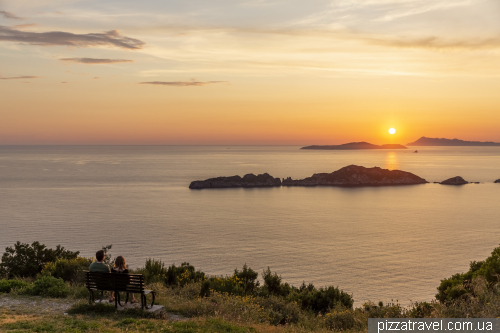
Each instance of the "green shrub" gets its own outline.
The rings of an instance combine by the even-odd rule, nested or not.
[[[354,328],[357,322],[356,320],[354,311],[350,309],[339,310],[334,310],[333,312],[327,313],[324,317],[326,327],[334,331],[338,331],[349,330]]]
[[[282,278],[276,272],[274,273],[273,274],[268,266],[267,270],[263,270],[262,277],[264,281],[264,285],[265,289],[269,295],[282,295],[282,288],[281,284]]]
[[[363,304],[364,311],[368,318],[401,318],[406,317],[406,310],[397,303],[389,303],[385,306],[381,301],[377,307],[374,303],[370,301]]]
[[[197,282],[205,280],[205,273],[199,271],[195,271],[195,267],[186,262],[184,262],[178,267],[174,264],[168,267],[166,274],[165,280],[166,286],[180,286],[182,287],[189,283],[193,282]]]
[[[318,289],[311,284],[309,286],[304,288],[304,285],[297,290],[297,288],[293,287],[293,292],[289,294],[287,298],[291,301],[295,301],[304,309],[309,310],[317,314],[322,313],[326,313],[339,306],[349,309],[353,307],[354,301],[351,296],[343,291],[338,289],[338,287],[322,287]]]
[[[458,299],[471,292],[470,285],[473,279],[481,276],[486,278],[487,283],[491,286],[493,283],[498,282],[498,276],[500,273],[500,247],[496,247],[485,261],[471,261],[469,271],[461,274],[459,273],[453,275],[449,278],[441,280],[441,285],[437,288],[438,292],[436,295],[436,299],[442,303],[453,301]]]
[[[50,262],[54,262],[58,259],[76,259],[80,251],[74,252],[66,250],[61,246],[57,245],[56,249],[50,249],[36,241],[30,245],[18,242],[12,247],[7,247],[2,257],[2,261],[0,265],[0,275],[5,275],[9,278],[20,277],[34,277],[41,272],[45,264]]]
[[[254,293],[259,286],[259,281],[257,281],[258,273],[254,271],[245,263],[241,271],[238,271],[238,269],[235,269],[233,276],[238,278],[241,283],[243,287],[244,294],[246,295],[250,295],[254,294]]]
[[[70,294],[70,290],[67,284],[60,278],[55,278],[51,276],[42,276],[34,282],[29,286],[22,290],[22,294],[43,296],[47,297],[60,298],[66,297]]]
[[[19,280],[0,280],[0,293],[10,293],[12,289],[13,290],[27,287],[29,284],[23,281]]]
[[[141,268],[136,271],[137,274],[143,274],[146,283],[163,282],[165,280],[167,272],[164,263],[160,260],[150,258],[146,260],[145,267]]]
[[[209,284],[209,288],[214,291],[221,293],[225,293],[231,295],[236,295],[241,296],[245,294],[245,290],[242,281],[234,275],[233,276],[219,277],[215,276],[208,279]]]
[[[283,298],[276,296],[272,295],[268,297],[261,297],[257,298],[258,304],[267,312],[267,316],[270,323],[274,325],[282,325],[296,323],[299,321],[302,316],[302,312],[298,304],[294,302],[289,302]]]
[[[74,259],[58,259],[54,262],[47,263],[42,270],[41,275],[50,275],[57,278],[61,278],[65,281],[82,283],[85,281],[85,277],[83,273],[84,270],[88,270],[92,260],[83,257],[79,257]]]

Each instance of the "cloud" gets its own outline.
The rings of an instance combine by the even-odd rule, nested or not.
[[[11,12],[6,11],[2,10],[0,10],[0,15],[1,15],[5,18],[9,19],[20,20],[25,19],[17,16]]]
[[[401,38],[397,39],[391,38],[386,38],[368,37],[363,39],[370,43],[385,46],[405,48],[413,48],[441,50],[467,50],[490,49],[495,49],[500,48],[500,37],[482,38],[458,39],[453,40],[449,39],[445,39],[435,36],[429,36],[431,37],[417,38]]]
[[[140,84],[161,85],[166,86],[187,87],[185,86],[203,86],[211,84],[223,83],[227,83],[227,81],[209,81],[205,82],[193,81],[175,81],[171,82],[157,81],[153,81],[151,82],[142,82],[138,83]]]
[[[24,76],[10,77],[6,77],[0,76],[0,80],[7,80],[24,79],[31,79],[42,78],[39,76]]]
[[[117,30],[113,30],[102,33],[76,34],[67,32],[56,31],[48,32],[25,32],[4,26],[0,26],[0,41],[5,41],[16,42],[33,45],[50,46],[64,46],[79,47],[112,46],[121,48],[135,50],[140,49],[146,44],[143,41],[121,35]]]
[[[106,64],[123,63],[134,62],[133,60],[119,59],[110,59],[90,58],[63,58],[58,60],[65,62],[70,62],[88,64],[92,65],[93,64]]]
[[[35,23],[28,23],[26,24],[22,24],[13,26],[16,28],[24,28],[29,27],[36,26],[39,24]]]

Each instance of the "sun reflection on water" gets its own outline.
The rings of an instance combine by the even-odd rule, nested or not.
[[[389,170],[398,170],[399,168],[399,162],[397,158],[396,153],[392,152],[389,152],[387,155],[385,162],[385,168]]]

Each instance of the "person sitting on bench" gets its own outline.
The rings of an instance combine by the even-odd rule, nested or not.
[[[128,271],[126,262],[123,256],[118,256],[115,260],[114,266],[111,270],[112,273],[120,273],[129,274],[129,271]],[[131,303],[133,304],[138,302],[135,298],[133,293],[128,293],[131,294]],[[113,291],[111,294],[110,301],[114,301],[113,295]]]
[[[96,259],[97,261],[90,264],[89,268],[89,272],[93,272],[110,273],[110,270],[108,266],[103,262],[105,257],[105,254],[103,250],[100,250],[96,252]]]

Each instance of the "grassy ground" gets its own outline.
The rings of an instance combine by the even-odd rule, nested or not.
[[[154,315],[135,309],[116,311],[112,305],[106,304],[88,305],[86,290],[80,286],[72,286],[69,297],[56,299],[37,296],[27,296],[15,290],[7,294],[0,294],[0,332],[274,332],[278,333],[299,332],[329,332],[334,331],[367,332],[367,318],[467,318],[482,317],[489,318],[500,317],[500,287],[496,284],[490,287],[484,279],[476,279],[472,285],[472,292],[453,303],[443,304],[436,302],[414,304],[406,309],[396,304],[378,304],[368,303],[359,308],[353,309],[340,308],[331,310],[327,313],[317,315],[300,309],[296,304],[277,298],[244,297],[213,292],[209,297],[199,298],[201,283],[191,283],[183,287],[169,288],[160,283],[148,286],[157,292],[157,304],[165,306],[166,312],[162,315]]]

